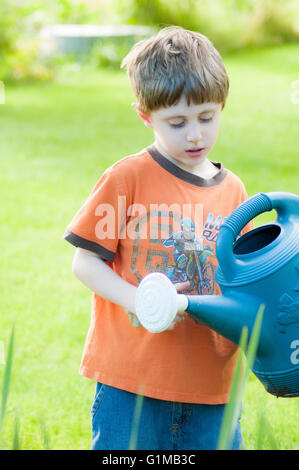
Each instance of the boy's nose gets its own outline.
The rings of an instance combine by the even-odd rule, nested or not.
[[[198,143],[202,137],[202,135],[200,129],[198,125],[196,125],[191,128],[189,128],[187,135],[187,141],[190,142],[194,143]]]

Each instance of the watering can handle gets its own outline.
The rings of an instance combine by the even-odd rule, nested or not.
[[[261,213],[275,209],[278,216],[277,220],[283,223],[291,216],[299,216],[298,212],[299,198],[297,195],[286,192],[270,192],[268,193],[259,193],[246,200],[235,209],[221,226],[216,243],[216,256],[221,270],[227,279],[232,279],[237,263],[233,253],[233,246],[234,242],[241,231],[250,221]]]
[[[232,231],[234,237],[233,240],[234,242],[235,240],[243,228],[254,218],[264,212],[270,211],[274,208],[271,200],[269,196],[264,193],[259,193],[243,202],[238,208],[234,210],[221,227],[221,228],[225,226]]]
[[[233,244],[239,234],[242,230],[253,218],[266,211],[271,211],[276,205],[277,197],[271,198],[276,193],[258,193],[244,202],[235,209],[221,226],[216,243],[216,256],[221,270],[227,280],[232,279],[236,268],[237,264],[233,251]]]

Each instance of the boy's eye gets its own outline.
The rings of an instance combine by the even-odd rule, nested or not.
[[[184,126],[185,122],[186,121],[182,121],[180,122],[171,122],[169,123],[171,127],[175,128],[179,128]],[[210,122],[213,118],[213,116],[209,117],[199,118],[199,121],[203,123],[205,123]]]
[[[212,117],[208,117],[210,118],[201,118],[200,121],[203,122],[208,122],[212,120]]]
[[[177,123],[170,123],[170,126],[174,128],[178,128],[183,126],[184,125],[184,121]]]

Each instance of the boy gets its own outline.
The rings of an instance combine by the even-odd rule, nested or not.
[[[129,449],[131,432],[137,432],[137,449],[216,449],[225,404],[228,400],[229,389],[237,353],[236,346],[202,324],[196,325],[188,315],[179,315],[169,330],[156,334],[145,331],[135,315],[135,296],[138,284],[148,272],[159,271],[171,276],[175,270],[175,284],[178,292],[199,293],[199,262],[195,267],[193,254],[209,247],[209,281],[214,293],[221,293],[212,278],[216,264],[215,243],[220,224],[248,196],[240,179],[219,163],[214,163],[207,158],[217,139],[221,113],[228,95],[229,81],[219,53],[205,36],[179,27],[166,27],[153,37],[137,43],[121,64],[125,66],[137,101],[134,105],[138,114],[147,127],[153,130],[155,139],[153,145],[135,154],[122,159],[107,169],[98,181],[87,200],[67,228],[64,238],[77,247],[73,263],[73,273],[93,292],[92,315],[79,373],[98,382],[92,412],[92,449]],[[190,220],[189,236],[179,237],[171,248],[167,242],[175,234],[180,233],[185,220]],[[134,420],[137,393],[142,396],[142,409],[138,424]],[[239,423],[233,443],[233,449],[239,448],[242,439]],[[160,299],[148,299],[156,303]]]

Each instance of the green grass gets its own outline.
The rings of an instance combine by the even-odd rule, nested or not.
[[[95,71],[87,69],[77,73],[63,69],[54,83],[42,84],[35,83],[5,87],[6,104],[0,106],[0,154],[1,158],[0,185],[1,255],[0,340],[4,343],[7,360],[10,329],[15,325],[13,370],[2,434],[2,447],[10,448],[14,439],[17,415],[18,445],[25,449],[43,449],[47,440],[40,429],[43,422],[52,449],[90,449],[90,413],[95,387],[95,383],[79,375],[78,370],[90,318],[90,292],[72,275],[71,266],[74,248],[61,238],[67,225],[86,198],[104,169],[123,156],[139,150],[152,142],[152,134],[138,119],[130,105],[133,98],[124,72]],[[299,51],[299,47],[294,45],[232,54],[224,58],[231,80],[231,92],[224,112],[218,141],[211,155],[212,160],[221,161],[244,180],[250,196],[259,191],[298,191],[298,161],[297,148],[298,106],[291,102],[292,84],[298,77],[295,61]],[[261,410],[265,411],[272,434],[282,450],[298,448],[298,399],[277,399],[267,393],[251,373],[245,394],[242,423],[246,447],[251,450],[258,444],[271,449],[271,437],[265,436],[262,445],[256,429]],[[257,223],[268,221],[273,213],[257,217]],[[0,364],[0,384],[3,383],[4,366]]]

